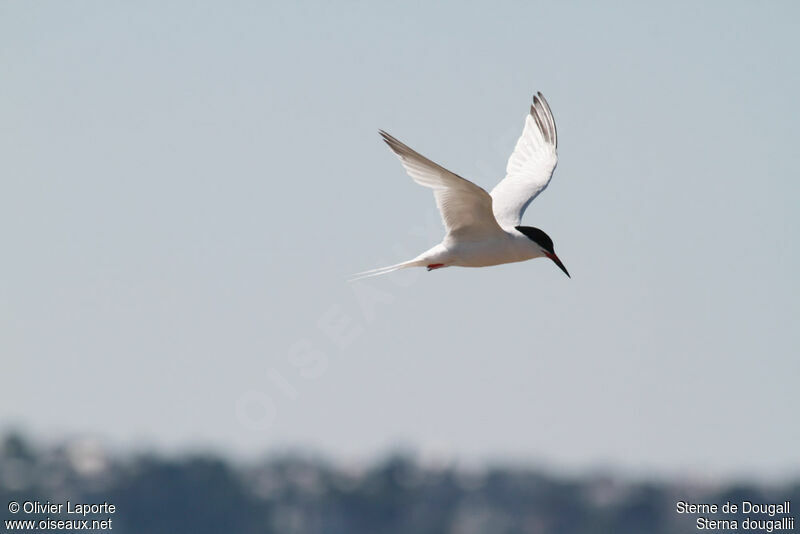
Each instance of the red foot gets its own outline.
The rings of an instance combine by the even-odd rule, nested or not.
[[[435,264],[431,264],[427,265],[427,270],[430,271],[432,270],[441,268],[445,266],[446,265],[442,263],[439,263]]]

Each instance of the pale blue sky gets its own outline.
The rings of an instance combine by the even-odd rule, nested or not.
[[[798,4],[787,2],[572,3],[440,3],[100,2],[5,2],[0,3],[0,243],[0,350],[3,359],[0,424],[21,426],[46,439],[89,434],[122,446],[213,447],[250,455],[263,450],[299,446],[343,458],[369,458],[403,445],[468,461],[507,460],[571,469],[608,465],[631,471],[702,476],[778,476],[800,472],[797,245],[798,213]],[[349,274],[411,257],[442,237],[431,193],[413,183],[375,132],[381,127],[436,161],[489,189],[501,178],[533,93],[546,94],[558,124],[560,161],[552,183],[526,213],[525,223],[548,231],[573,279],[543,260],[492,268],[397,274],[355,285],[344,283]]]

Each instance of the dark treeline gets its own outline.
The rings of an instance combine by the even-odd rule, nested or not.
[[[610,476],[561,477],[530,470],[499,468],[480,470],[421,464],[411,456],[397,455],[367,467],[338,466],[324,461],[286,455],[243,466],[220,457],[203,455],[169,458],[150,455],[110,456],[97,446],[83,441],[51,447],[37,447],[15,433],[0,439],[0,495],[3,520],[72,520],[76,514],[67,514],[66,503],[112,503],[117,509],[112,513],[87,514],[86,519],[113,519],[113,532],[142,534],[209,533],[323,533],[328,534],[423,533],[601,533],[652,534],[696,531],[697,517],[744,520],[741,514],[677,514],[676,502],[724,504],[730,502],[782,503],[788,499],[800,506],[800,482],[768,486],[745,482],[725,485],[632,481]],[[11,501],[63,504],[62,513],[10,513],[6,508]],[[758,515],[759,520],[782,518]]]

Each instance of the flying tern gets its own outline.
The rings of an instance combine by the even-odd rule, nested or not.
[[[541,229],[521,225],[521,219],[527,207],[549,183],[557,163],[557,131],[551,110],[542,93],[538,91],[525,118],[524,129],[508,161],[505,176],[490,193],[423,156],[384,131],[379,129],[381,137],[397,156],[411,178],[419,184],[432,189],[447,233],[442,242],[409,261],[356,274],[354,280],[383,274],[410,267],[426,267],[428,271],[452,266],[481,267],[524,261],[540,257],[549,257],[569,278],[569,273],[555,252],[552,239]]]

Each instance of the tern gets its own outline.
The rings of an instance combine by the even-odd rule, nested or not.
[[[446,230],[443,241],[409,261],[356,274],[352,280],[381,275],[409,267],[426,267],[428,271],[454,266],[469,267],[483,267],[529,260],[540,257],[548,257],[569,277],[568,271],[556,254],[552,239],[541,229],[521,225],[522,216],[532,200],[548,186],[557,163],[557,131],[551,110],[542,93],[538,91],[525,118],[524,128],[507,163],[506,175],[490,193],[423,156],[384,131],[379,129],[379,134],[400,160],[406,171],[414,181],[432,190]]]

